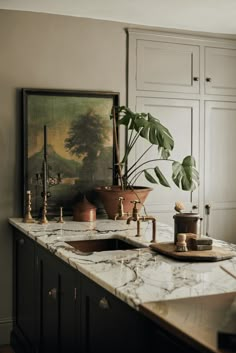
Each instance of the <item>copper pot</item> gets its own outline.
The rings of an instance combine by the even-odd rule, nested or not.
[[[87,200],[85,196],[82,200],[76,203],[73,209],[73,219],[74,221],[87,222],[92,222],[96,220],[96,207]]]

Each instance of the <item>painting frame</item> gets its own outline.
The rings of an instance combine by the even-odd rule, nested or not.
[[[96,194],[92,191],[97,186],[104,184],[118,184],[116,169],[116,157],[113,132],[114,126],[113,121],[110,117],[111,112],[118,112],[113,107],[119,107],[120,96],[118,92],[99,91],[22,88],[23,141],[23,214],[25,214],[27,203],[26,196],[29,189],[32,194],[31,212],[33,217],[39,217],[42,210],[42,184],[39,180],[43,174],[38,160],[43,161],[43,148],[45,144],[43,137],[43,128],[47,130],[47,143],[46,141],[49,168],[55,176],[55,185],[49,187],[48,210],[48,216],[52,218],[58,216],[60,207],[63,207],[63,214],[69,216],[73,215],[73,205],[84,196],[97,206]],[[93,137],[93,144],[87,144],[88,148],[97,143],[100,147],[100,155],[89,159],[93,170],[93,161],[97,163],[97,171],[107,175],[97,176],[94,172],[92,180],[86,181],[87,175],[92,173],[81,172],[85,166],[84,158],[87,158],[87,170],[91,170],[88,166],[88,158],[89,152],[79,153],[71,144],[74,131],[80,134],[80,138],[86,140],[86,129],[90,131]],[[64,141],[65,151],[58,136],[64,135],[65,130],[69,133]],[[73,177],[74,164],[80,172],[81,178],[77,174]],[[77,184],[66,187],[67,181]],[[71,154],[71,159],[64,156],[67,152]],[[78,129],[72,128],[72,124],[78,125]],[[55,149],[60,147],[62,154]],[[53,163],[50,154],[55,157]],[[109,167],[99,167],[104,164]],[[67,169],[68,176],[64,175]],[[88,124],[93,118],[93,123]],[[76,160],[81,165],[76,165]],[[64,186],[64,191],[59,192]],[[56,157],[60,162],[56,163]],[[107,139],[101,146],[103,140]],[[100,136],[99,131],[103,131]],[[75,190],[78,185],[78,191]]]

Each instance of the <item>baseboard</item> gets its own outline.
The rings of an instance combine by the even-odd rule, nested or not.
[[[20,330],[15,326],[14,327],[11,333],[11,337],[10,342],[12,347],[16,353],[31,353],[34,351],[32,347],[27,341]]]
[[[10,342],[10,336],[13,325],[13,321],[12,318],[8,317],[10,318],[1,318],[0,321],[0,345],[8,345]]]

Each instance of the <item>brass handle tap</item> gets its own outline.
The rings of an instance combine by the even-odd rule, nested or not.
[[[129,214],[128,212],[124,212],[123,200],[125,200],[122,196],[118,198],[118,209],[116,214],[115,215],[114,220],[122,220],[126,219]]]
[[[139,200],[135,200],[133,201],[129,201],[134,204],[134,206],[132,212],[132,217],[134,221],[138,221],[139,220],[139,216],[137,206],[138,202],[139,204],[140,202]]]

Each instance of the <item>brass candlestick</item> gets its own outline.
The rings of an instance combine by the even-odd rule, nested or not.
[[[60,207],[60,211],[59,220],[58,219],[57,223],[65,223],[63,219],[63,207]]]
[[[48,222],[46,215],[47,215],[47,193],[45,193],[43,198],[44,198],[42,213],[42,216],[40,221],[38,222],[41,224],[47,224]]]
[[[26,193],[27,197],[27,202],[26,211],[23,221],[25,223],[33,223],[35,222],[31,215],[31,192],[29,189]]]

